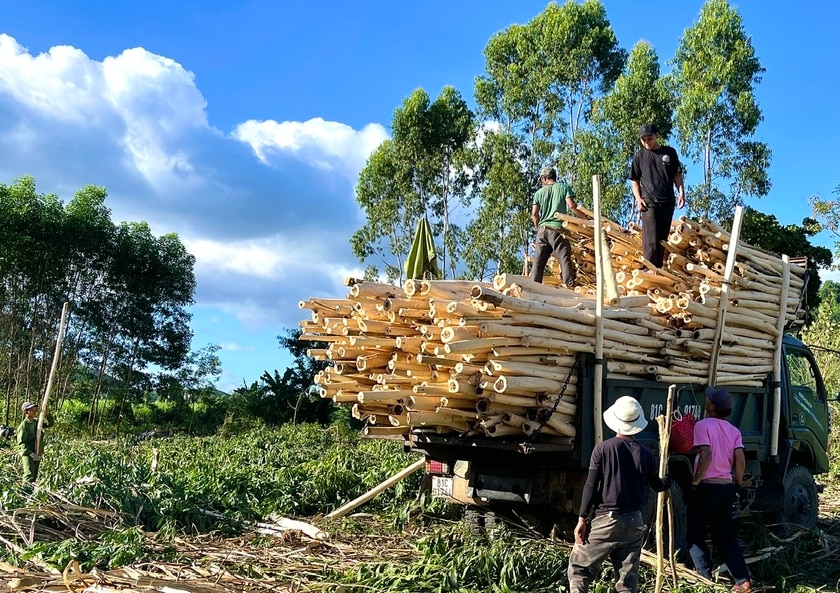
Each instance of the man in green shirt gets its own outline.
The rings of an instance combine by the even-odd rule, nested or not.
[[[537,238],[535,244],[535,255],[530,277],[537,282],[542,282],[546,263],[552,253],[560,264],[563,282],[567,288],[573,288],[576,276],[576,271],[571,259],[571,245],[562,232],[562,222],[553,217],[555,212],[566,214],[567,210],[578,214],[574,192],[570,185],[563,181],[557,182],[556,170],[552,167],[542,169],[541,178],[542,187],[534,194],[531,217],[537,232]]]
[[[36,405],[30,402],[25,402],[21,408],[24,414],[24,418],[16,430],[16,438],[19,451],[22,458],[23,466],[23,479],[29,482],[35,482],[37,478],[41,457],[37,452],[36,440],[37,436],[37,409]]]

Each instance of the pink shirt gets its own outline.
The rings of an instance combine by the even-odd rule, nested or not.
[[[711,463],[703,479],[726,479],[731,480],[734,461],[734,449],[743,448],[742,436],[738,428],[723,419],[709,417],[696,422],[694,429],[694,443],[695,447],[706,445],[710,446],[711,452]],[[695,461],[695,472],[697,465],[697,461]]]

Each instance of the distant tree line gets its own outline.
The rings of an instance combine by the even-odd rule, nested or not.
[[[5,422],[13,421],[23,400],[39,401],[43,395],[53,357],[62,303],[70,302],[70,312],[53,393],[56,408],[69,396],[87,402],[86,420],[92,429],[97,424],[99,403],[105,394],[116,401],[116,415],[121,416],[131,402],[140,401],[151,392],[162,398],[182,397],[184,387],[191,387],[189,371],[213,373],[214,369],[200,369],[201,363],[213,365],[213,351],[195,354],[190,351],[192,335],[187,307],[193,302],[195,288],[194,259],[174,233],[156,237],[145,222],[112,223],[104,187],[86,186],[65,204],[55,195],[38,193],[32,177],[22,177],[10,185],[0,184],[0,382],[3,404],[2,416]]]

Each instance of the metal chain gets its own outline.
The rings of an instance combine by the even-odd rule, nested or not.
[[[572,375],[577,368],[579,363],[578,358],[576,358],[567,375],[560,391],[555,400],[554,404],[549,413],[544,414],[544,418],[538,426],[528,437],[524,442],[520,444],[520,450],[524,453],[531,453],[534,449],[531,443],[537,438],[548,421],[555,412],[570,382]]]

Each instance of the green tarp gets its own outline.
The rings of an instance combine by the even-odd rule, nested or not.
[[[437,264],[434,240],[428,220],[425,216],[418,221],[411,248],[405,263],[406,278],[417,279],[427,278],[436,279],[442,276]]]

